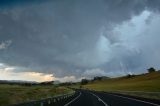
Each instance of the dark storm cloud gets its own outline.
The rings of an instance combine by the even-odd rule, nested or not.
[[[135,68],[139,68],[143,61],[137,61],[138,57],[143,60],[144,56],[138,54],[134,51],[126,55],[127,47],[121,45],[121,41],[118,35],[112,33],[112,31],[116,25],[122,24],[124,21],[128,21],[134,16],[140,15],[144,10],[155,11],[159,11],[159,7],[160,3],[159,0],[102,0],[57,0],[42,2],[40,3],[36,0],[34,0],[33,5],[30,0],[29,2],[26,0],[23,2],[19,0],[14,0],[14,2],[2,2],[4,7],[0,9],[0,42],[4,42],[9,40],[13,42],[11,44],[6,50],[0,50],[0,62],[16,66],[28,68],[39,71],[43,72],[47,72],[54,73],[58,76],[63,76],[72,74],[77,76],[81,73],[88,69],[101,68],[104,70],[117,70],[125,64],[126,70]],[[113,45],[117,45],[115,44],[119,43],[120,47],[116,46],[112,48]],[[117,52],[113,56],[113,52]],[[105,45],[110,46],[110,47],[106,47]]]
[[[34,4],[32,3],[44,2],[44,0],[1,0],[0,2],[0,6],[3,7],[4,6],[5,7],[14,6],[17,5],[15,6],[19,5],[23,5],[31,3]],[[47,0],[47,1],[51,1],[52,0]],[[45,1],[45,2],[46,2],[46,1]]]

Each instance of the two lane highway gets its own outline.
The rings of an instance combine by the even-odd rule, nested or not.
[[[89,91],[85,90],[79,90],[79,92],[80,92],[78,96],[71,101],[67,103],[63,106],[160,106],[160,104],[149,102],[144,101],[132,98],[122,96],[108,93],[96,92]]]
[[[78,91],[80,92],[79,96],[71,101],[71,102],[68,103],[64,106],[108,106],[103,100],[94,94],[94,93],[83,90]]]

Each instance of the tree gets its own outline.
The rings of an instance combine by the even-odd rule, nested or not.
[[[86,79],[82,79],[81,82],[82,85],[84,85],[88,83],[88,80]]]
[[[102,80],[103,77],[96,76],[96,78],[95,76],[93,80],[95,81],[96,80]]]
[[[132,76],[133,75],[129,74],[125,76],[128,78],[131,78]]]
[[[148,69],[148,72],[151,73],[157,71],[152,67]]]

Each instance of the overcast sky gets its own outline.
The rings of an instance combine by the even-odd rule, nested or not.
[[[91,78],[95,76],[110,76],[114,77],[129,74],[145,73],[148,68],[153,67],[160,69],[160,26],[160,0],[1,0],[0,3],[0,80],[22,80],[45,81],[50,80],[71,81],[77,81],[83,78]]]

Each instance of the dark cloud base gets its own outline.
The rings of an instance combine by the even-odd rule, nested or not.
[[[53,1],[49,0],[45,2],[40,2],[37,0],[32,1],[24,0],[25,1],[19,0],[2,0],[0,5],[4,7],[0,9],[0,42],[4,42],[10,40],[12,41],[12,44],[4,50],[0,50],[0,62],[15,66],[29,68],[27,69],[37,70],[41,72],[54,73],[58,76],[64,76],[73,75],[78,76],[86,70],[99,68],[106,71],[115,71],[121,68],[125,65],[125,71],[134,70],[146,68],[144,66],[146,58],[143,54],[140,55],[132,51],[129,56],[124,52],[128,49],[124,47],[120,47],[120,50],[116,49],[116,57],[109,52],[113,50],[111,50],[106,47],[103,47],[103,44],[108,44],[112,46],[118,43],[121,43],[118,35],[114,35],[112,31],[116,26],[121,24],[131,19],[135,16],[139,15],[146,10],[159,13],[160,6],[160,0],[115,0],[117,1],[109,0],[81,0],[77,1],[73,0],[65,0],[59,1],[57,0]],[[159,49],[157,47],[157,52]],[[23,4],[23,6],[19,5]]]

